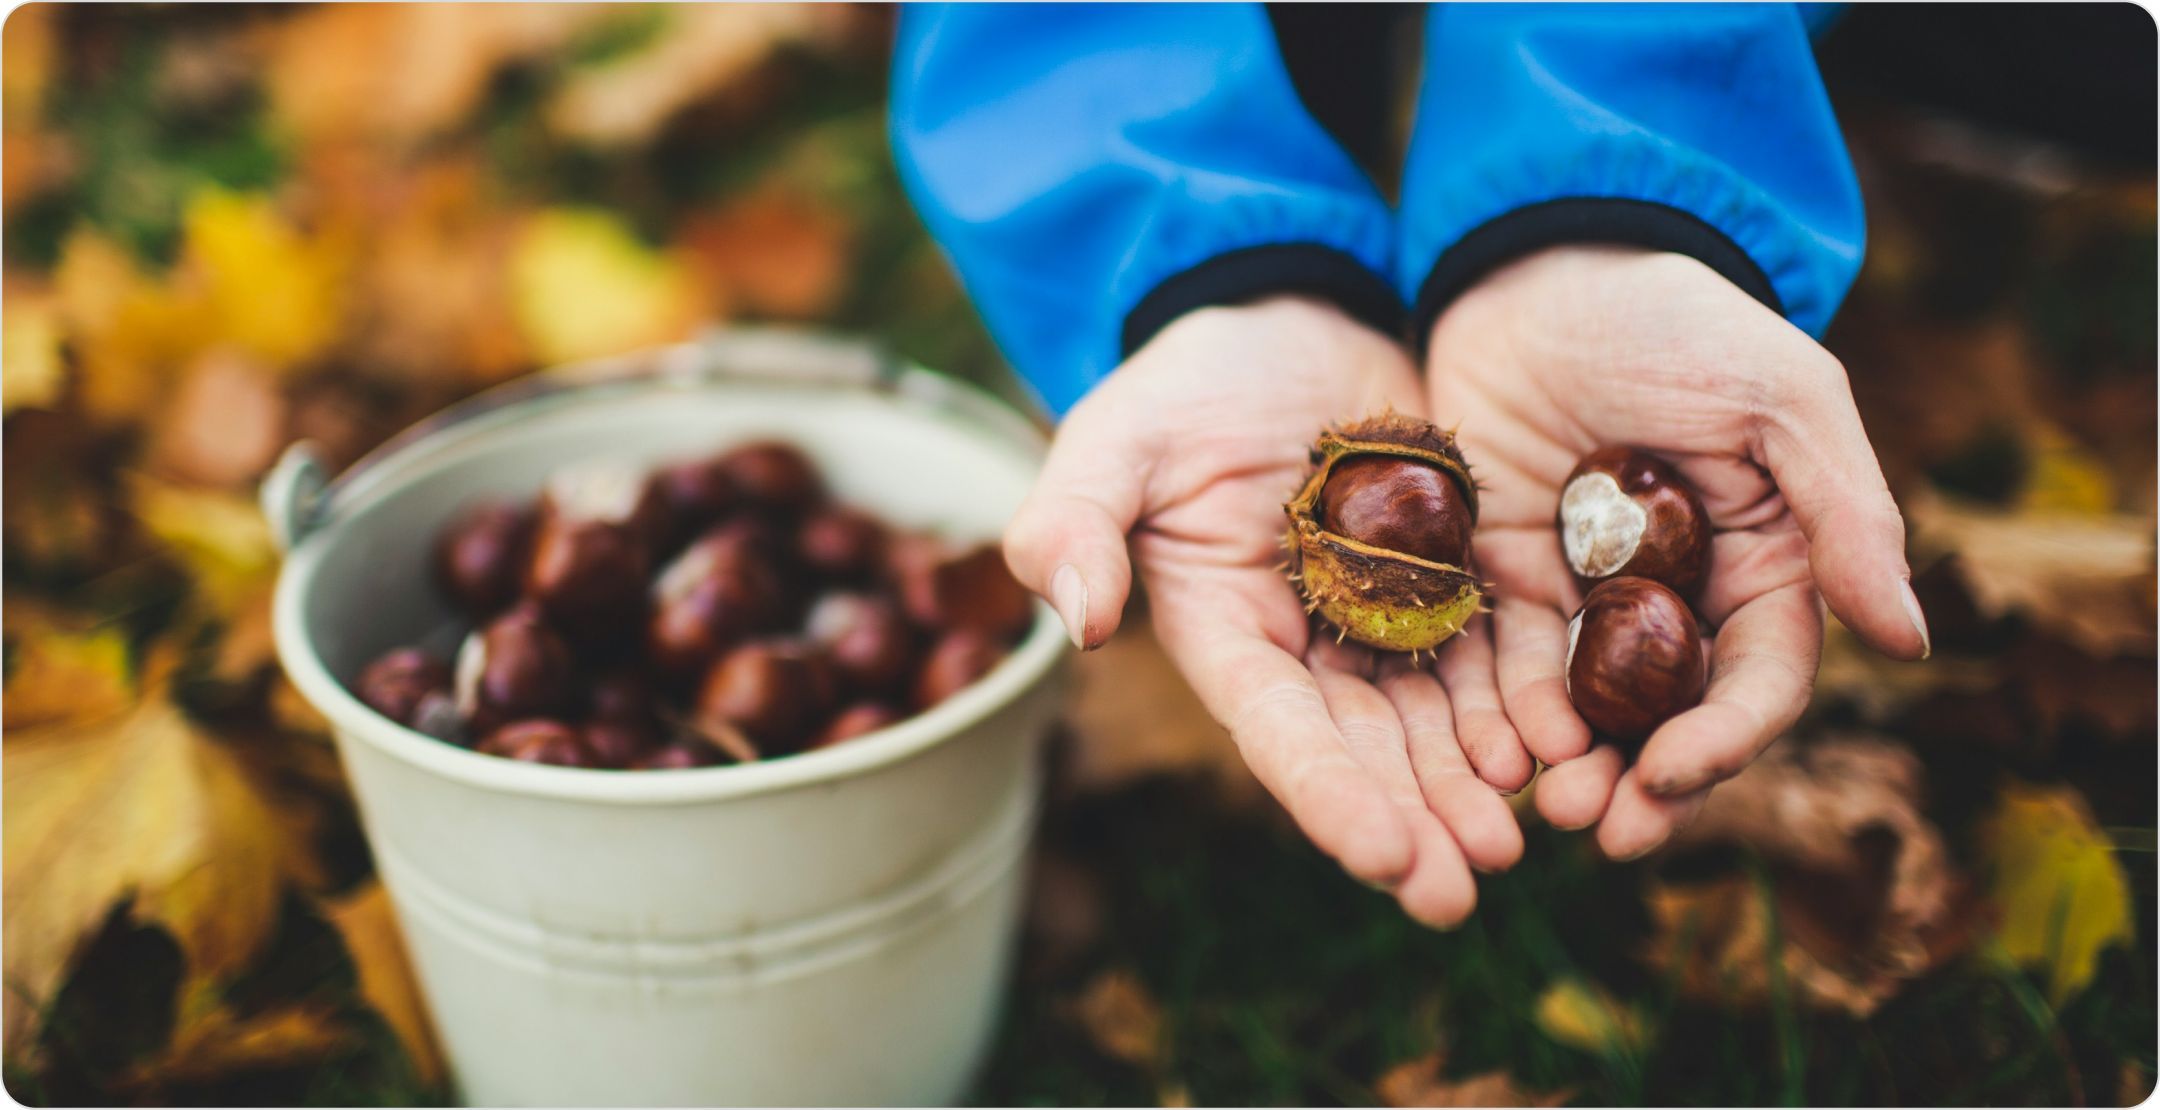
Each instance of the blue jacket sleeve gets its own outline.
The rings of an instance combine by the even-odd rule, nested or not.
[[[1792,4],[1436,4],[1427,15],[1425,77],[1404,177],[1400,285],[1416,305],[1415,333],[1421,343],[1445,304],[1490,270],[1530,251],[1564,242],[1617,242],[1689,254],[1703,261],[1811,334],[1820,336],[1859,270],[1865,225],[1857,182],[1811,52],[1806,18]]]
[[[1009,359],[1052,411],[1061,414],[1159,328],[1186,310],[1288,290],[1329,297],[1360,318],[1392,331],[1400,326],[1402,305],[1391,284],[1396,236],[1392,215],[1370,182],[1304,109],[1290,82],[1264,11],[1256,4],[924,4],[903,10],[895,53],[890,127],[903,184]]]

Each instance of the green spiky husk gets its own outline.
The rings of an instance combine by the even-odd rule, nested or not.
[[[1312,450],[1314,468],[1295,499],[1284,506],[1291,523],[1286,543],[1291,552],[1290,573],[1311,610],[1319,613],[1346,638],[1378,649],[1416,653],[1430,651],[1461,630],[1483,606],[1484,585],[1466,569],[1377,548],[1324,530],[1315,516],[1321,490],[1337,461],[1353,456],[1377,454],[1419,459],[1441,468],[1458,481],[1475,524],[1478,491],[1452,435],[1428,423],[1389,413],[1337,430],[1324,432]]]

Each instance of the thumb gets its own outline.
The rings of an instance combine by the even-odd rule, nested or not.
[[[1088,650],[1101,646],[1116,631],[1133,580],[1125,537],[1141,513],[1143,465],[1128,434],[1104,422],[1075,418],[1060,429],[1033,489],[1004,531],[1004,552],[1011,571],[1024,586],[1048,600],[1060,615],[1075,646]]]
[[[1825,352],[1816,351],[1817,361],[1798,376],[1799,388],[1781,404],[1767,406],[1759,436],[1761,455],[1809,543],[1810,567],[1819,592],[1839,619],[1874,647],[1897,659],[1925,659],[1931,650],[1925,619],[1910,585],[1911,572],[1905,557],[1905,524],[1863,428],[1843,368]]]

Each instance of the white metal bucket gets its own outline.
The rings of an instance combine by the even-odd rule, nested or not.
[[[368,834],[462,1094],[478,1104],[945,1104],[961,1096],[988,1047],[1017,932],[1024,851],[1039,790],[1038,742],[1055,711],[1066,641],[1047,606],[1015,653],[984,679],[921,716],[844,745],[765,764],[640,774],[566,769],[481,756],[401,728],[365,709],[340,683],[384,649],[419,638],[449,618],[430,588],[426,560],[435,529],[472,497],[532,493],[554,464],[593,457],[651,463],[766,434],[797,440],[825,469],[838,495],[900,523],[989,539],[1018,504],[1040,460],[1041,439],[1024,419],[978,391],[847,343],[784,333],[722,333],[699,343],[549,374],[456,408],[396,439],[331,486],[300,448],[265,483],[264,504],[288,550],[274,605],[279,657],[300,692],[330,719]]]

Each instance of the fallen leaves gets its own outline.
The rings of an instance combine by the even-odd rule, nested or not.
[[[186,953],[191,976],[211,980],[238,972],[268,934],[285,884],[314,878],[316,865],[242,763],[163,696],[163,665],[145,681],[146,696],[132,711],[86,722],[64,722],[9,733],[0,769],[5,779],[4,880],[7,889],[36,895],[11,897],[5,904],[6,1046],[11,1056],[22,1050],[37,1008],[58,983],[78,947],[103,920],[112,903],[132,893],[136,918],[165,927]]]
[[[1373,1088],[1383,1104],[1392,1107],[1555,1107],[1565,1105],[1571,1092],[1539,1092],[1526,1089],[1506,1071],[1493,1071],[1458,1079],[1444,1079],[1441,1074],[1445,1064],[1445,1054],[1437,1052],[1400,1062],[1382,1075]]]
[[[1534,1008],[1534,1020],[1540,1030],[1553,1041],[1594,1055],[1607,1056],[1632,1056],[1640,1053],[1650,1041],[1651,1032],[1648,1021],[1636,1006],[1622,1001],[1601,986],[1570,977],[1553,982],[1540,996]]]
[[[1865,1017],[1906,983],[1946,959],[1960,942],[1960,884],[1939,831],[1921,814],[1922,786],[1919,760],[1900,745],[1865,737],[1833,737],[1806,744],[1784,740],[1711,796],[1700,817],[1676,840],[1676,848],[1726,843],[1748,846],[1772,866],[1774,898],[1766,900],[1745,874],[1696,883],[1657,883],[1647,897],[1658,930],[1644,954],[1649,963],[1677,974],[1683,990],[1701,999],[1753,1005],[1767,1001],[1773,988],[1771,962],[1804,1002]]]
[[[1926,560],[1955,553],[1959,573],[1981,612],[1993,618],[2013,613],[2097,658],[2128,653],[2151,657],[2155,644],[2155,526],[2150,519],[2124,515],[1999,510],[1961,504],[1933,493],[1907,500],[1906,510],[1916,553]]]
[[[643,37],[642,46],[576,72],[549,104],[546,117],[555,131],[571,139],[602,146],[625,146],[645,142],[678,111],[713,91],[727,88],[783,46],[814,40],[831,40],[848,27],[847,15],[820,5],[760,4],[662,7],[664,26]]]
[[[643,243],[616,215],[594,209],[550,209],[535,216],[519,234],[510,265],[516,317],[538,356],[547,361],[566,361],[614,353],[681,338],[704,307],[689,272],[675,260]]]
[[[1994,810],[1982,821],[1977,840],[1989,870],[1989,887],[2002,918],[1995,938],[2003,955],[2016,963],[2038,967],[2046,980],[2050,1002],[2059,1006],[2092,980],[2100,952],[2110,945],[2127,942],[2133,937],[2128,881],[2110,842],[2095,823],[2083,799],[2073,789],[2007,783]]]
[[[1093,1043],[1103,1054],[1144,1069],[1152,1069],[1162,1061],[1164,1049],[1164,1021],[1159,1004],[1134,974],[1124,969],[1112,969],[1096,975],[1072,1002],[1072,1014]]]
[[[361,997],[392,1028],[422,1082],[432,1086],[442,1080],[444,1060],[407,957],[404,941],[387,894],[379,881],[372,881],[329,906],[329,918],[342,937],[357,973]]]

